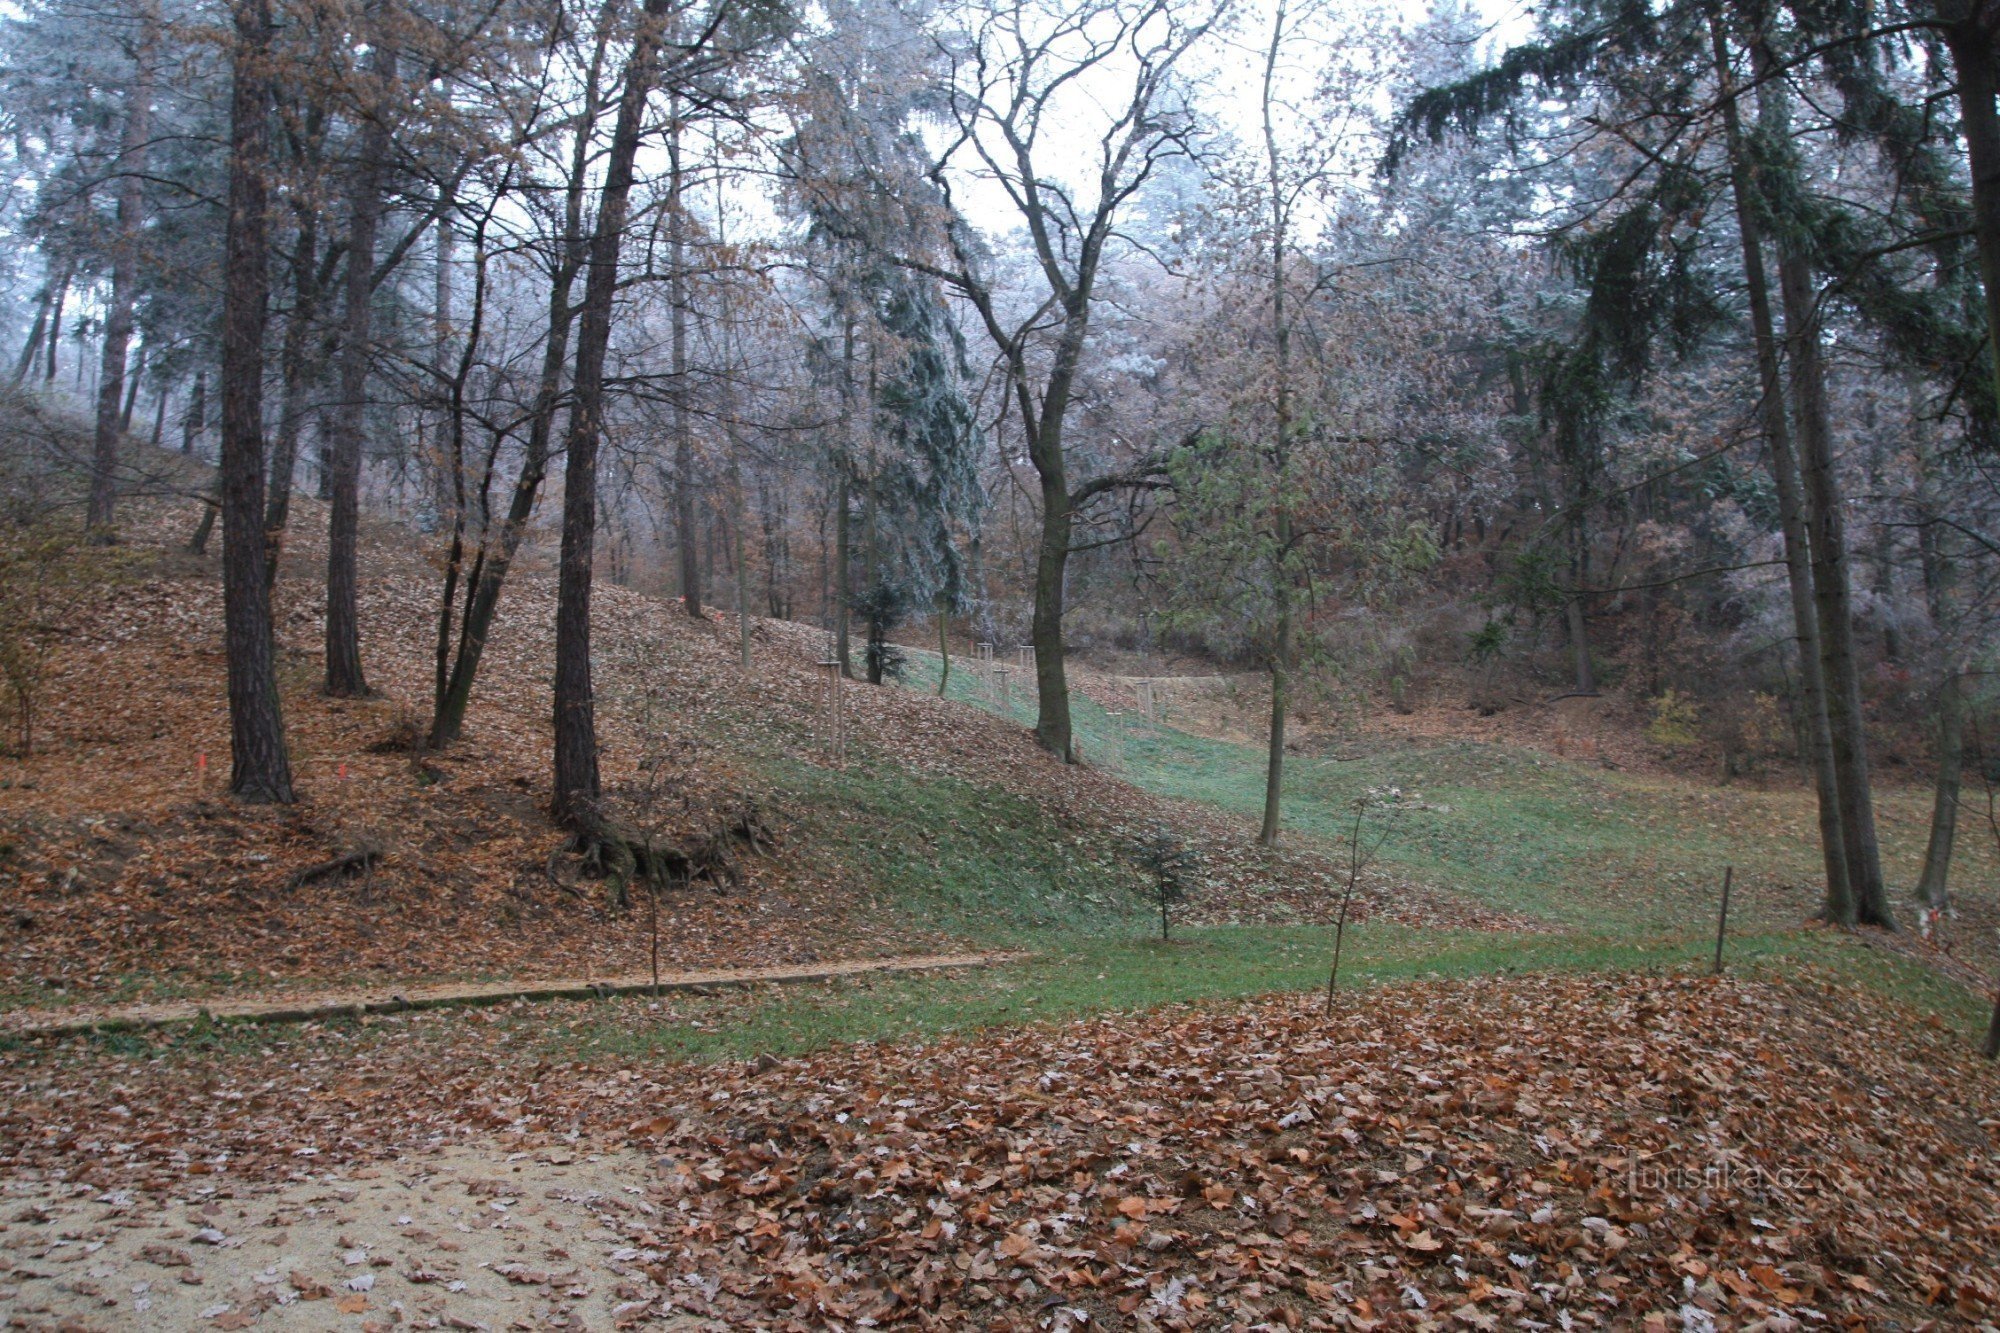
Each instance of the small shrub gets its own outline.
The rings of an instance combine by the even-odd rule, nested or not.
[[[1681,748],[1697,743],[1702,710],[1696,701],[1669,688],[1653,701],[1651,718],[1646,728],[1646,735],[1653,743],[1669,748]]]
[[[1199,860],[1198,853],[1181,838],[1163,825],[1154,823],[1130,843],[1129,854],[1144,876],[1141,887],[1144,896],[1159,912],[1162,941],[1169,939],[1173,910],[1188,898],[1194,885]]]

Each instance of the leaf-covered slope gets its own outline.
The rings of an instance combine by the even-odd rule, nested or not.
[[[383,528],[365,543],[361,603],[364,661],[377,697],[352,702],[319,695],[321,521],[314,505],[296,514],[277,602],[284,709],[303,798],[295,809],[244,809],[222,795],[229,760],[219,583],[212,563],[179,553],[196,521],[192,504],[135,505],[126,532],[132,575],[96,589],[70,616],[43,712],[42,751],[0,781],[0,900],[7,907],[0,987],[39,1003],[67,994],[203,992],[372,976],[555,975],[641,967],[650,949],[646,912],[612,910],[603,882],[581,877],[546,815],[554,582],[530,562],[508,588],[462,743],[428,755],[408,748],[428,717],[439,578],[410,532]],[[756,621],[750,674],[738,665],[733,616],[691,621],[672,604],[604,581],[596,599],[596,677],[607,789],[623,813],[674,841],[710,835],[720,814],[753,807],[774,838],[761,855],[738,846],[728,875],[668,896],[662,915],[662,955],[668,966],[755,965],[842,955],[922,951],[947,941],[1122,911],[1128,873],[1115,854],[1120,830],[1160,819],[1208,845],[1211,885],[1198,909],[1212,919],[1308,918],[1326,911],[1334,868],[1309,854],[1269,859],[1215,812],[1144,795],[1099,769],[1055,764],[1020,726],[906,689],[844,685],[845,767],[831,763],[821,633],[789,622]],[[1413,890],[1390,897],[1376,885],[1362,905],[1425,921],[1474,915]],[[648,805],[640,765],[661,757],[686,783]]]

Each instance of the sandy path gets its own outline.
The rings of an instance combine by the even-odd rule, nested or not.
[[[33,1329],[152,1330],[229,1329],[311,1330],[611,1328],[644,1322],[648,1328],[708,1329],[714,1322],[674,1311],[675,1294],[699,1300],[702,1275],[682,1272],[650,1228],[661,1209],[647,1197],[654,1170],[636,1153],[586,1154],[563,1149],[507,1154],[496,1148],[458,1147],[380,1165],[318,1174],[281,1186],[191,1178],[176,1197],[137,1196],[54,1181],[16,1180],[0,1185],[0,1323]]]

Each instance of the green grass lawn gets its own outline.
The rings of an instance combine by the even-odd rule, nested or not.
[[[1517,748],[1469,742],[1416,744],[1373,741],[1344,745],[1342,758],[1295,757],[1288,763],[1284,811],[1287,834],[1293,838],[1344,839],[1351,823],[1351,801],[1371,789],[1394,787],[1420,794],[1431,809],[1402,817],[1378,855],[1384,870],[1561,928],[1651,937],[1699,931],[1713,921],[1724,867],[1735,867],[1737,894],[1733,913],[1746,928],[1791,928],[1813,910],[1819,866],[1810,797],[1796,788],[1770,790],[1634,775]],[[1173,730],[1126,728],[1091,700],[1072,694],[1073,714],[1083,753],[1150,792],[1207,803],[1256,825],[1264,800],[1262,749]],[[1880,832],[1893,889],[1914,882],[1928,828],[1928,791],[1886,788],[1878,793]],[[1961,890],[1976,891],[1995,881],[1996,859],[1980,828],[1962,827],[1953,875]],[[1032,698],[1017,688],[1006,711],[982,694],[971,671],[954,670],[949,697],[1031,722]],[[936,655],[913,654],[910,687],[936,690]]]
[[[1735,867],[1729,955],[1732,965],[1783,975],[1804,968],[1877,988],[1973,1031],[1982,1028],[1990,1000],[1882,950],[1805,924],[1816,904],[1816,830],[1807,793],[1635,775],[1519,749],[1468,742],[1347,745],[1341,759],[1294,759],[1288,770],[1286,825],[1290,838],[1332,842],[1347,836],[1354,797],[1383,786],[1421,794],[1428,809],[1402,817],[1379,852],[1382,871],[1544,923],[1533,933],[1417,931],[1373,920],[1351,932],[1348,963],[1357,984],[1431,973],[1461,975],[1530,968],[1706,967],[1711,959],[1722,869]],[[966,881],[1015,886],[978,897],[980,912],[953,918],[985,939],[1043,950],[1045,959],[997,974],[1032,993],[1035,1016],[1323,986],[1331,939],[1325,930],[1250,927],[1190,931],[1174,946],[1143,942],[1150,928],[1113,866],[1069,858],[1037,869],[1019,861],[992,878],[991,853],[885,865],[884,883],[937,884],[898,895],[914,903],[926,892],[956,903],[974,900]],[[1098,705],[1075,694],[1073,708],[1081,749],[1145,790],[1216,806],[1254,825],[1262,803],[1262,750],[1171,729],[1127,729]],[[858,1016],[844,1000],[816,1016],[758,1020],[760,1033],[789,1050],[784,1031],[866,1034],[960,1026],[1024,1013],[1024,1002],[983,979],[908,980],[874,988]],[[1893,884],[1912,881],[1927,829],[1927,793],[1905,789],[1881,793],[1881,833]],[[947,697],[1031,723],[1032,696],[1014,688],[1007,708],[983,692],[972,672],[955,669]],[[1974,829],[1961,837],[1955,874],[1964,889],[1991,883],[1996,859]],[[936,691],[936,655],[913,653],[908,688]],[[922,822],[954,816],[913,799],[891,798]],[[1060,885],[1080,885],[1088,903],[1056,908]],[[1045,926],[1010,908],[1023,886]]]
[[[1196,929],[1170,943],[1135,935],[1085,939],[1003,967],[932,976],[885,978],[820,987],[776,988],[751,998],[717,999],[692,1012],[683,1005],[660,1017],[609,1007],[550,1046],[551,1055],[581,1047],[621,1056],[702,1059],[796,1054],[848,1041],[917,1039],[1017,1023],[1051,1021],[1171,1004],[1211,1002],[1283,992],[1325,992],[1331,949],[1330,931],[1292,927]],[[1713,941],[1636,942],[1598,936],[1421,931],[1372,921],[1350,930],[1343,953],[1339,1002],[1365,1005],[1367,988],[1403,980],[1549,970],[1708,970]],[[1972,1041],[1983,1031],[1988,1007],[1981,999],[1923,967],[1870,950],[1832,931],[1797,931],[1745,937],[1730,944],[1729,968],[1738,975],[1861,983],[1938,1017]]]

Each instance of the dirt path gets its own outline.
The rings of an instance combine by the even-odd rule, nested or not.
[[[44,1180],[10,1180],[0,1187],[0,1319],[14,1327],[86,1330],[223,1329],[320,1330],[613,1328],[644,1321],[652,1328],[704,1329],[718,1326],[674,1311],[674,1295],[701,1293],[704,1275],[681,1271],[652,1231],[661,1210],[647,1197],[656,1181],[647,1159],[635,1152],[593,1153],[562,1148],[511,1154],[494,1147],[462,1145],[373,1167],[320,1173],[280,1186],[195,1178],[174,1198]]]
[[[607,977],[398,986],[391,984],[269,999],[247,998],[82,1007],[73,1010],[19,1009],[0,1014],[0,1035],[41,1036],[152,1027],[199,1021],[287,1022],[458,1005],[494,1004],[520,999],[566,999],[642,993],[655,988],[651,973]],[[809,982],[862,974],[903,973],[986,966],[1023,957],[1019,953],[987,952],[849,960],[807,965],[660,973],[660,991],[699,991],[745,987],[761,983]]]

